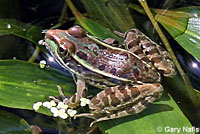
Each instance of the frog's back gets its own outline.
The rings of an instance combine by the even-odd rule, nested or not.
[[[75,55],[81,60],[80,64],[86,68],[101,75],[106,75],[104,76],[109,77],[120,80],[129,80],[135,83],[139,81],[144,82],[155,82],[160,80],[160,77],[158,73],[153,67],[146,64],[135,55],[125,50],[117,48],[111,47],[106,47],[100,44],[98,44],[88,39],[87,38],[87,43],[77,42],[76,43],[76,50]]]

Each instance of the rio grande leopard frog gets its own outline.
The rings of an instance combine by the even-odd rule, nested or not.
[[[151,103],[161,96],[163,89],[162,85],[160,83],[162,74],[169,77],[175,75],[176,73],[173,62],[171,61],[170,56],[167,52],[137,29],[132,29],[123,34],[124,33],[119,33],[124,39],[124,45],[126,49],[115,47],[115,40],[110,38],[103,40],[97,38],[86,33],[84,29],[78,26],[74,26],[67,30],[48,30],[45,37],[45,46],[60,65],[71,73],[76,78],[77,90],[76,94],[68,99],[64,99],[64,103],[68,104],[72,108],[79,106],[81,97],[86,97],[85,91],[86,89],[86,83],[99,88],[104,89],[91,99],[89,106],[91,113],[83,113],[76,116],[79,117],[88,117],[92,118],[97,122],[121,117],[141,112]]]

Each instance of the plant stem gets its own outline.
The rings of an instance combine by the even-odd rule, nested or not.
[[[74,5],[71,0],[65,0],[65,1],[69,7],[76,18],[78,22],[79,20],[80,24],[82,20],[81,17],[84,17],[77,9]]]
[[[67,10],[67,5],[65,2],[62,9],[62,12],[58,20],[58,23],[49,29],[54,29],[63,25],[67,20],[67,15],[68,17]]]
[[[191,83],[188,77],[184,72],[177,59],[168,41],[158,24],[149,8],[147,3],[146,0],[137,0],[139,1],[141,5],[144,9],[146,13],[153,25],[155,29],[159,35],[160,38],[164,44],[167,50],[170,54],[172,58],[172,59],[176,66],[178,71],[180,74],[184,82],[186,87],[187,87],[190,98],[195,106],[198,107],[200,107],[200,104],[198,103],[198,99],[194,91]]]
[[[36,48],[34,52],[30,58],[29,58],[28,62],[33,62],[37,59],[36,58],[40,52],[40,50],[38,46],[36,46]]]

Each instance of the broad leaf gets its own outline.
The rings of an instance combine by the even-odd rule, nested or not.
[[[25,23],[12,19],[0,19],[0,35],[8,35],[10,34],[24,38],[36,44],[37,44],[38,40],[42,38],[41,28],[38,27],[30,24]]]
[[[29,125],[25,120],[14,114],[1,110],[0,111],[0,134],[32,134],[31,129]]]
[[[97,22],[113,30],[117,30],[121,32],[125,32],[125,31],[134,27],[135,27],[135,24],[132,18],[132,17],[131,13],[127,9],[127,2],[126,2],[122,0],[111,0],[107,1],[103,0],[95,0],[97,1],[91,0],[81,0],[81,1],[84,5],[90,18],[91,18]]]
[[[34,103],[40,101],[45,102],[43,101],[49,100],[48,96],[59,96],[58,90],[57,89],[57,85],[60,85],[63,89],[64,90],[66,95],[69,95],[75,89],[72,78],[67,78],[67,76],[56,71],[50,68],[47,68],[41,69],[38,64],[30,63],[24,61],[12,60],[5,60],[0,62],[0,105],[13,108],[27,109],[32,110],[32,107]],[[44,108],[40,108],[42,109],[38,111],[48,115],[50,111]]]
[[[197,7],[190,7],[188,8],[180,9],[180,11],[166,11],[166,14],[158,14],[155,16],[156,20],[162,24],[165,28],[173,37],[184,49],[200,61],[200,54],[199,56],[200,50],[200,40],[199,36],[200,32],[200,18],[198,17],[197,17],[200,12],[199,11],[200,8],[197,9]],[[195,9],[196,13],[194,14],[190,13],[193,12],[194,12]]]

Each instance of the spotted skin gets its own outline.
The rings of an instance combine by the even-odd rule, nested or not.
[[[50,30],[46,33],[45,42],[46,47],[62,67],[72,73],[77,80],[77,93],[63,102],[68,104],[70,108],[75,108],[79,106],[81,96],[82,97],[86,97],[85,92],[87,88],[85,84],[86,83],[99,88],[104,89],[91,99],[89,106],[91,113],[85,113],[77,115],[76,117],[86,117],[93,118],[95,121],[91,124],[101,121],[117,118],[141,112],[150,104],[161,96],[163,89],[162,85],[160,84],[161,78],[160,73],[166,76],[171,76],[175,75],[175,70],[169,54],[163,49],[138,30],[136,29],[132,29],[121,35],[124,39],[125,49],[114,47],[117,43],[115,40],[110,38],[103,41],[89,35],[79,26],[75,26],[67,30]]]
[[[95,119],[95,120],[91,125],[97,122],[123,117],[125,116],[134,114],[139,113],[145,109],[153,102],[162,95],[163,87],[159,83],[155,83],[153,84],[147,84],[132,86],[118,86],[110,88],[99,93],[92,99],[90,105],[89,103],[89,108],[94,111],[90,114],[81,114],[75,116],[77,117],[87,117]],[[124,101],[128,99],[130,101]]]
[[[173,77],[176,73],[175,68],[174,70],[174,65],[168,52],[166,51],[157,44],[150,39],[145,35],[137,29],[130,29],[132,30],[128,31],[124,34],[124,38],[125,38],[124,42],[128,50],[138,55],[141,59],[149,64],[153,64],[156,68],[159,71],[165,76]]]

